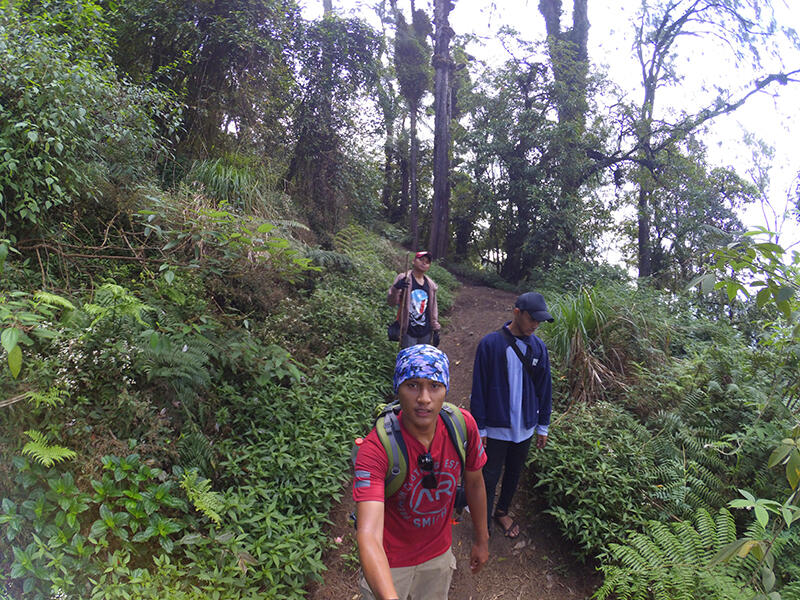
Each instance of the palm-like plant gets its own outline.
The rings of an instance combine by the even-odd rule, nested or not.
[[[581,288],[576,295],[562,300],[555,308],[556,317],[553,326],[549,328],[548,345],[561,359],[568,378],[571,402],[585,402],[601,398],[605,387],[614,379],[614,370],[609,366],[603,342],[604,333],[609,324],[609,314],[613,314],[605,298],[595,290]]]

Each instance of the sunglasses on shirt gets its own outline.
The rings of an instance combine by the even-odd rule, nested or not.
[[[437,486],[437,481],[433,472],[434,462],[430,453],[426,452],[418,457],[418,466],[424,474],[422,482],[423,488],[428,489],[435,489]]]

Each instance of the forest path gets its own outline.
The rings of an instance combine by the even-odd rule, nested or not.
[[[521,526],[521,535],[515,539],[504,538],[496,526],[490,539],[490,559],[479,574],[473,575],[469,569],[469,557],[473,530],[470,516],[465,512],[464,519],[453,529],[453,550],[459,563],[450,589],[449,600],[583,600],[589,598],[602,581],[592,566],[579,563],[571,556],[569,542],[564,541],[552,519],[542,513],[535,499],[527,496],[523,488],[527,479],[524,475],[510,512]],[[473,361],[478,343],[483,336],[510,320],[516,294],[490,288],[465,284],[458,290],[456,300],[443,325],[440,347],[450,358],[450,385],[447,400],[469,409]],[[335,544],[323,557],[328,570],[324,575],[324,582],[310,585],[308,597],[312,600],[355,600],[359,598],[357,557],[354,550],[353,528],[347,517],[354,507],[349,489],[344,489],[342,503],[335,506],[330,515],[332,524],[328,530]]]

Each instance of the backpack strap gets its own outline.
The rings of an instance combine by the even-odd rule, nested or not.
[[[395,402],[386,406],[378,417],[376,424],[376,432],[386,452],[389,462],[385,482],[385,497],[389,497],[398,491],[404,482],[408,472],[408,451],[400,429],[400,424],[398,416],[399,404]]]
[[[461,475],[463,475],[465,469],[467,448],[467,434],[465,418],[462,412],[458,407],[451,403],[445,402],[440,413],[450,438],[458,453],[461,463]]]
[[[533,369],[533,365],[527,361],[516,343],[516,339],[505,327],[501,327],[499,331],[504,337],[507,343],[513,350],[521,362],[524,370],[528,375],[533,383],[536,380]]]
[[[398,491],[405,481],[408,471],[408,451],[400,429],[398,414],[400,409],[398,402],[393,402],[382,409],[376,421],[376,432],[386,452],[389,462],[385,480],[385,497],[390,497]],[[466,423],[463,414],[459,408],[453,404],[445,402],[440,413],[449,437],[457,451],[461,462],[461,471],[462,477],[465,469],[467,449],[467,436]]]

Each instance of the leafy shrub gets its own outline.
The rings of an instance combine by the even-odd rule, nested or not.
[[[185,176],[185,183],[200,187],[206,195],[220,203],[225,203],[248,214],[257,214],[267,218],[285,218],[293,213],[288,197],[277,191],[280,186],[280,177],[277,171],[265,166],[264,157],[252,158],[237,154],[232,154],[224,157],[195,161]]]
[[[270,386],[262,390],[258,397],[233,399],[232,423],[235,434],[220,445],[221,467],[227,474],[228,516],[237,529],[247,534],[248,552],[259,559],[260,567],[251,574],[251,585],[263,585],[266,597],[299,598],[308,577],[318,577],[322,569],[320,540],[323,536],[321,526],[348,470],[349,451],[354,436],[364,431],[374,406],[385,401],[390,390],[392,351],[385,347],[363,339],[358,348],[336,350],[313,366],[302,384],[288,389]]]
[[[545,294],[548,292],[557,294],[578,292],[581,288],[591,288],[611,286],[615,284],[627,284],[631,281],[631,277],[620,265],[602,264],[572,259],[565,262],[555,264],[542,273],[533,273],[529,274],[523,287],[532,287]]]
[[[18,495],[3,498],[0,507],[0,523],[10,551],[10,582],[29,598],[47,599],[53,589],[87,598],[92,589],[91,579],[104,572],[106,559],[113,562],[115,553],[122,551],[142,564],[147,564],[154,545],[169,553],[173,551],[177,537],[192,522],[176,515],[187,510],[186,502],[176,494],[177,486],[160,471],[141,462],[137,454],[125,457],[107,456],[103,458],[102,478],[91,481],[92,493],[80,489],[71,472],[45,468],[18,457],[12,460],[17,472]]]
[[[454,263],[448,262],[446,266],[449,271],[461,277],[485,286],[512,292],[519,293],[524,289],[521,285],[508,283],[494,269],[477,268],[472,265],[464,263]]]
[[[730,512],[723,508],[713,517],[702,508],[695,514],[694,523],[682,521],[668,525],[657,521],[649,521],[643,533],[633,533],[623,544],[611,543],[609,554],[614,562],[601,567],[606,577],[603,585],[596,593],[597,599],[602,600],[615,593],[624,598],[643,600],[654,598],[701,598],[715,600],[737,600],[744,597],[755,597],[756,591],[749,588],[747,578],[755,563],[753,558],[712,568],[707,567],[715,555],[736,539],[736,527]]]
[[[440,315],[447,312],[452,308],[455,298],[455,293],[460,284],[455,277],[438,264],[434,263],[429,270],[428,274],[439,286],[437,294],[437,302]]]
[[[75,306],[67,299],[57,295],[41,291],[32,295],[20,290],[12,290],[8,292],[0,292],[0,359],[5,353],[5,360],[0,369],[0,373],[7,367],[12,377],[16,379],[22,370],[24,358],[22,346],[33,347],[35,341],[46,342],[58,336],[55,330],[55,322],[61,318],[66,318],[70,312],[75,310]]]
[[[629,529],[633,529],[655,515],[649,501],[648,493],[653,482],[655,466],[650,445],[650,436],[646,429],[621,408],[607,402],[599,402],[593,405],[577,405],[553,425],[547,449],[530,454],[530,461],[537,481],[535,487],[540,487],[549,507],[546,512],[554,516],[565,536],[578,544],[582,556],[592,556],[606,548],[609,543],[622,540]]]
[[[4,224],[2,231],[13,240],[25,230],[53,223],[60,211],[69,210],[75,202],[99,199],[102,187],[109,181],[137,183],[152,173],[152,159],[165,149],[156,131],[154,114],[164,123],[172,123],[171,108],[165,96],[151,88],[140,87],[118,81],[113,67],[98,59],[97,48],[107,47],[102,28],[61,21],[61,27],[50,28],[49,19],[28,18],[18,10],[16,3],[8,2],[0,13],[0,60],[4,74],[0,82],[0,149],[0,215]],[[89,20],[102,18],[93,3],[86,1]]]

